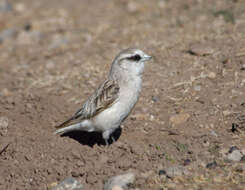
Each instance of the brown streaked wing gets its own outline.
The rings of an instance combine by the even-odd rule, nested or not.
[[[117,99],[119,94],[119,85],[113,80],[109,80],[109,79],[102,83],[92,96],[83,104],[82,108],[77,111],[73,116],[61,124],[57,126],[56,127],[56,128],[60,128],[65,127],[69,125],[75,124],[80,122],[81,120],[88,119],[96,115],[112,105]]]

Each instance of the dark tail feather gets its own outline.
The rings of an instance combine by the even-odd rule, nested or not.
[[[55,126],[55,128],[58,128],[56,129],[61,128],[67,125],[68,123],[74,119],[74,117],[72,117],[70,118],[59,125]]]

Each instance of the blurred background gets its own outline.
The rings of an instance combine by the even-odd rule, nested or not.
[[[73,176],[84,184],[86,189],[102,189],[104,180],[109,177],[130,170],[136,171],[137,179],[132,189],[202,189],[207,187],[211,189],[244,189],[244,173],[245,145],[244,141],[245,119],[244,115],[245,69],[245,0],[63,0],[0,0],[0,120],[9,122],[0,125],[0,149],[9,144],[8,148],[0,155],[0,189],[49,189],[68,176]],[[101,145],[90,143],[90,136],[85,144],[78,137],[74,138],[53,136],[54,125],[71,115],[94,90],[107,74],[111,63],[118,52],[128,47],[136,47],[155,57],[145,68],[142,93],[140,100],[132,114],[123,125],[121,137],[106,150]],[[233,150],[237,150],[234,159]]]

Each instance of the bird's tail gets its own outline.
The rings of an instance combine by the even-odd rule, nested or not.
[[[59,129],[54,132],[54,134],[62,134],[73,131],[81,130],[81,123],[76,123],[78,124],[75,124],[62,128]]]

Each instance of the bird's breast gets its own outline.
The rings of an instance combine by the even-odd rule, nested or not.
[[[115,103],[110,107],[104,110],[104,111],[97,115],[94,121],[96,126],[98,127],[98,130],[102,130],[102,131],[106,130],[110,128],[115,128],[119,127],[119,126],[123,120],[125,120],[135,105],[138,99],[141,88],[141,79],[136,81],[132,81],[126,85],[124,85],[120,86],[120,89],[119,96]]]

